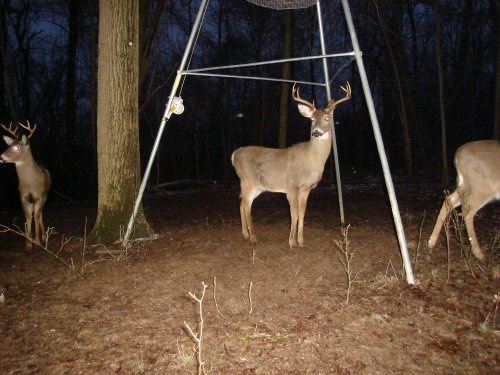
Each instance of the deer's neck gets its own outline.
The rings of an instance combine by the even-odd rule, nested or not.
[[[309,146],[309,151],[312,155],[316,159],[324,164],[330,153],[332,145],[331,140],[331,135],[329,131],[319,138],[310,137]]]
[[[31,153],[32,152],[26,152],[22,159],[15,162],[17,172],[19,177],[32,173],[32,171],[38,167],[38,166]]]

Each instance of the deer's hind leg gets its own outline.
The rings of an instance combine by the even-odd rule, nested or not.
[[[256,237],[254,232],[252,219],[251,216],[251,208],[253,201],[261,192],[256,190],[248,189],[243,186],[241,187],[240,202],[240,216],[242,228],[242,233],[245,239],[250,239],[251,244],[256,244]]]
[[[467,195],[463,193],[464,197],[462,199],[462,210],[469,241],[471,246],[472,253],[480,260],[484,260],[484,255],[480,247],[476,234],[474,226],[474,219],[475,215],[483,206],[487,204],[491,197],[487,194],[482,194],[476,191],[472,190],[472,193]],[[469,192],[470,190],[466,190]]]
[[[457,207],[461,204],[460,196],[458,190],[456,190],[451,194],[447,197],[445,199],[443,203],[436,221],[434,228],[430,237],[428,243],[429,248],[434,248],[435,246],[441,230],[446,218],[451,210]]]

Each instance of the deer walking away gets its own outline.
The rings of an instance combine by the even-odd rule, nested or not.
[[[430,248],[435,247],[439,234],[449,212],[456,207],[461,206],[465,224],[471,246],[472,252],[478,259],[484,260],[484,256],[477,239],[474,227],[474,215],[486,204],[495,200],[500,200],[500,141],[492,140],[483,140],[466,143],[456,150],[454,161],[457,172],[457,189],[445,199],[428,242]]]
[[[35,243],[40,244],[40,237],[45,243],[46,235],[43,219],[42,212],[51,183],[51,178],[48,170],[36,162],[33,157],[30,146],[29,140],[36,129],[36,125],[32,128],[28,121],[26,125],[18,124],[30,133],[27,135],[17,136],[18,127],[14,128],[0,124],[0,126],[14,137],[3,136],[4,141],[7,143],[8,147],[6,151],[0,155],[0,162],[5,163],[13,163],[15,164],[19,182],[18,187],[23,210],[26,219],[25,226],[25,232],[28,238],[26,245],[27,249],[32,247],[32,224],[33,218],[35,223]]]
[[[252,201],[265,191],[285,193],[290,207],[291,226],[289,238],[289,247],[304,246],[303,230],[305,210],[309,193],[321,180],[325,163],[330,153],[332,145],[331,133],[333,124],[333,112],[337,105],[351,98],[351,89],[348,82],[345,87],[340,87],[346,93],[345,97],[338,100],[331,99],[325,108],[316,108],[315,104],[300,98],[298,89],[292,88],[292,97],[298,104],[298,109],[301,115],[311,120],[311,128],[309,141],[296,144],[284,149],[280,149],[255,146],[242,147],[234,151],[231,158],[233,165],[240,180],[240,213],[243,236],[255,244],[256,240],[251,215]]]

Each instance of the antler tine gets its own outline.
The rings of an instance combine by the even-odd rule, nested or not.
[[[31,126],[28,120],[27,121],[27,125],[24,125],[20,123],[18,123],[19,125],[29,132],[28,138],[31,138],[36,129],[37,125],[35,124],[33,128]]]
[[[12,122],[10,122],[8,129],[4,124],[0,124],[2,128],[12,135],[15,137],[13,138],[17,138],[17,134],[16,133],[17,129],[17,125],[15,129],[12,129]]]
[[[296,83],[294,83],[292,90],[292,96],[294,100],[298,102],[306,105],[311,108],[311,109],[316,110],[316,108],[315,104],[301,98],[300,99],[299,90],[298,86],[296,89]]]
[[[340,86],[341,89],[346,93],[345,97],[336,101],[337,100],[332,99],[329,103],[327,107],[328,110],[332,110],[333,109],[339,104],[351,98],[351,87],[348,81],[347,80],[345,87]]]

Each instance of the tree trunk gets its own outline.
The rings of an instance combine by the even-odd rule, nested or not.
[[[143,86],[147,71],[149,59],[154,45],[161,19],[165,6],[166,0],[158,0],[156,6],[150,27],[149,33],[146,32],[147,27],[146,22],[149,16],[148,9],[148,0],[140,0],[140,37],[140,54],[139,77],[139,90]]]
[[[412,175],[413,169],[413,162],[411,141],[410,132],[410,123],[408,117],[408,104],[406,99],[410,100],[409,91],[406,89],[407,85],[407,76],[405,68],[406,64],[404,53],[404,47],[402,43],[403,38],[402,35],[402,10],[400,5],[396,4],[388,24],[386,25],[380,14],[376,0],[374,3],[376,7],[377,15],[389,56],[396,86],[399,105],[399,111],[402,128],[403,148],[403,152],[405,164],[405,172]]]
[[[6,9],[6,5],[3,1],[0,5],[0,92],[2,93],[6,93],[6,76],[7,78],[6,60],[5,55],[6,57],[7,40]],[[7,108],[5,104],[4,94],[2,94],[0,98],[0,116],[6,116],[7,112]],[[3,123],[4,122],[3,118],[0,119]]]
[[[72,147],[75,141],[74,137],[75,131],[75,91],[76,69],[76,54],[78,39],[78,20],[79,0],[70,0],[69,8],[69,29],[67,53],[66,91],[65,116],[66,135],[65,140],[67,143],[67,147]]]
[[[88,32],[89,34],[90,45],[89,50],[89,69],[90,85],[89,89],[90,93],[90,126],[92,150],[93,163],[95,167],[97,171],[97,133],[96,135],[97,127],[97,80],[96,67],[97,63],[96,61],[98,56],[97,51],[97,45],[96,36],[97,32],[96,28],[96,24],[93,20],[98,12],[93,5],[93,0],[87,0],[86,5],[90,10],[91,21],[89,22],[90,28]]]
[[[494,121],[493,126],[493,139],[500,140],[500,7],[496,6],[496,41],[496,74],[495,97]],[[492,7],[496,5],[494,0],[492,2]]]
[[[110,0],[100,0],[98,51],[98,99],[97,132],[98,182],[98,209],[96,223],[90,236],[91,242],[109,244],[118,241],[129,220],[140,181],[140,165],[138,119],[139,40],[139,3],[134,1]],[[132,238],[150,237],[152,233],[141,208],[137,216]]]
[[[441,129],[441,145],[442,167],[441,175],[442,183],[445,187],[449,182],[448,159],[447,154],[447,139],[446,122],[444,98],[444,84],[443,71],[441,57],[441,35],[440,37],[441,29],[440,22],[436,7],[435,6],[436,28],[436,61],[438,74],[439,96],[440,117]]]
[[[282,83],[280,102],[280,106],[279,135],[278,144],[281,149],[287,147],[287,133],[288,119],[289,105],[288,107],[289,99],[289,83]],[[290,10],[285,10],[284,15],[284,28],[285,32],[284,51],[284,58],[286,59],[291,57],[292,51],[292,11]],[[286,80],[290,78],[290,63],[284,63],[282,70],[282,78]]]

